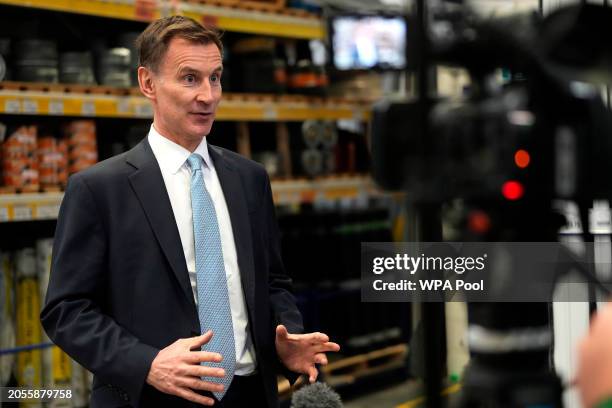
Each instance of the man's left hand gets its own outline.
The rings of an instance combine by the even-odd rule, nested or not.
[[[340,350],[340,345],[329,341],[329,337],[323,333],[289,334],[285,326],[279,324],[276,329],[276,337],[275,342],[277,353],[282,363],[290,370],[298,373],[307,374],[309,377],[309,382],[312,383],[316,380],[318,373],[315,364],[326,365],[328,361],[325,352],[336,352]]]

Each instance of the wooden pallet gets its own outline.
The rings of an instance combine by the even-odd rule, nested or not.
[[[408,351],[408,347],[405,343],[346,358],[331,362],[326,366],[321,367],[321,371],[327,383],[332,387],[342,385],[354,384],[358,379],[401,367],[405,364],[405,359]]]
[[[321,377],[326,383],[332,387],[353,384],[359,379],[364,377],[381,373],[398,368],[404,365],[408,347],[405,343],[358,355],[344,358],[331,362],[326,366],[321,366]],[[282,399],[288,399],[292,393],[304,386],[307,382],[306,376],[300,376],[294,385],[290,385],[289,381],[282,377],[278,377],[277,381],[279,397]]]
[[[288,398],[292,393],[307,384],[307,380],[305,376],[300,376],[292,386],[287,379],[281,376],[277,377],[278,392],[280,399]]]

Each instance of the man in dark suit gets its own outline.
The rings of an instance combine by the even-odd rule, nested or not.
[[[322,333],[302,334],[302,321],[290,291],[291,281],[283,270],[269,179],[263,167],[234,153],[208,144],[205,136],[209,134],[221,96],[222,47],[217,33],[187,18],[175,16],[154,21],[138,38],[140,53],[139,82],[142,93],[152,102],[155,117],[147,138],[131,150],[70,177],[57,224],[50,281],[41,322],[52,340],[95,375],[91,399],[91,407],[188,407],[196,404],[235,407],[277,406],[276,373],[307,373],[311,382],[317,378],[316,364],[327,364],[326,352],[340,349]]]

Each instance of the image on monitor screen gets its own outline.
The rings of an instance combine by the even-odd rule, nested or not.
[[[388,69],[403,69],[406,65],[406,21],[400,17],[366,16],[336,16],[331,23],[332,33],[333,61],[336,68],[340,70],[356,70],[377,68]]]

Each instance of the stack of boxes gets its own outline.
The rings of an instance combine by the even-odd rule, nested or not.
[[[96,126],[94,120],[75,120],[64,125],[62,129],[63,137],[59,138],[47,131],[40,131],[37,125],[20,126],[13,130],[0,146],[1,177],[2,185],[17,191],[28,192],[38,191],[39,189],[60,188],[65,186],[69,175],[90,167],[98,161],[98,156],[96,136]]]

